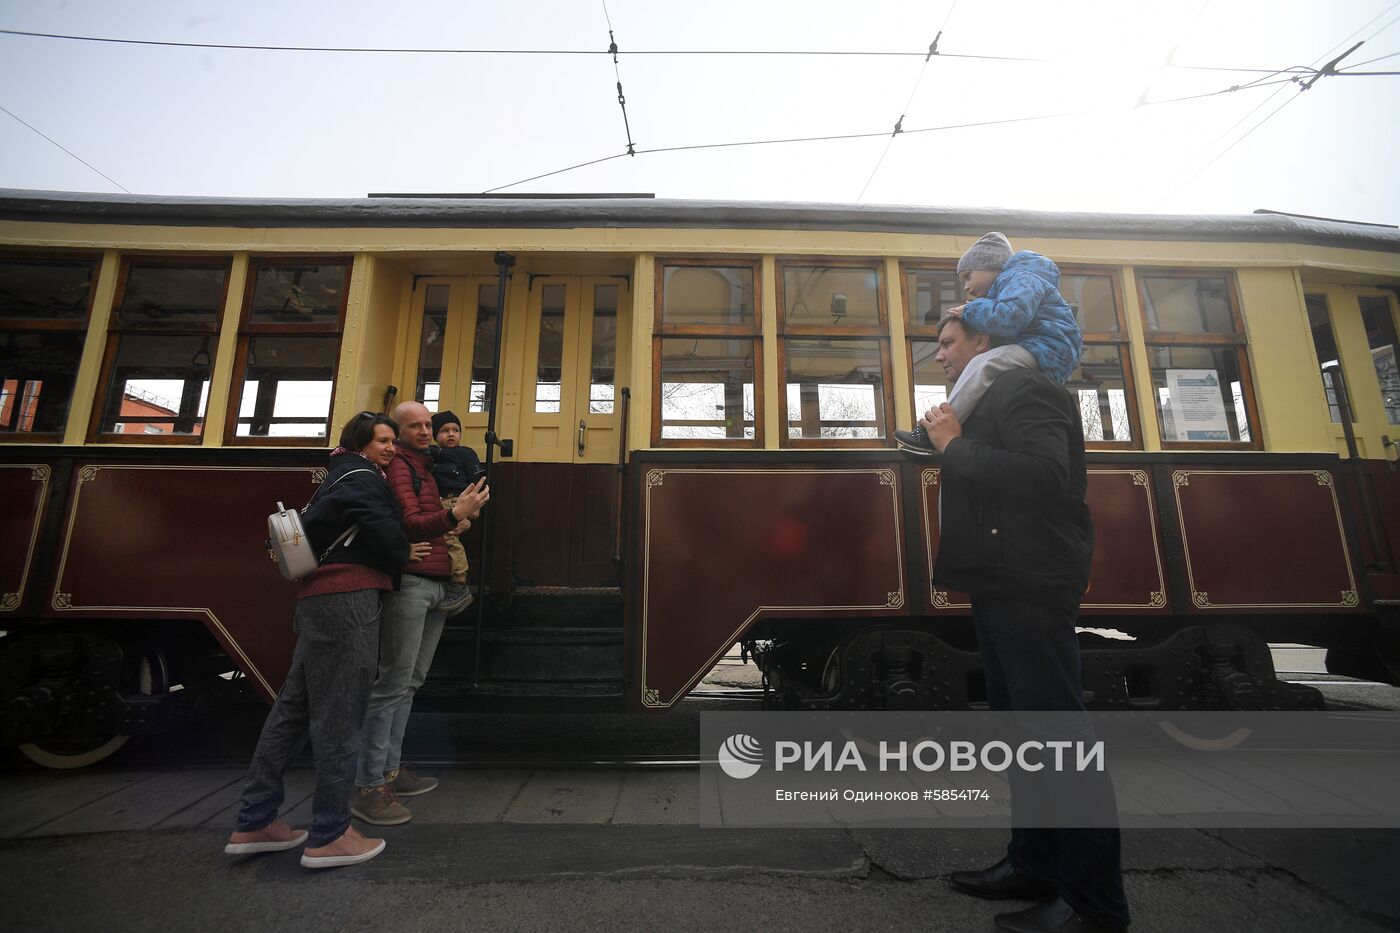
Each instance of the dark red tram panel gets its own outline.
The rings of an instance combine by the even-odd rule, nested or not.
[[[733,463],[636,464],[640,503],[632,573],[633,589],[628,631],[640,707],[665,709],[684,696],[754,621],[775,617],[874,617],[907,614],[908,591],[903,538],[902,478],[896,464],[870,465],[855,463],[774,464],[749,461]]]
[[[52,579],[43,614],[55,618],[189,619],[205,626],[263,696],[271,701],[286,675],[294,642],[291,622],[297,587],[283,580],[259,544],[266,536],[266,516],[278,499],[301,506],[312,494],[318,474],[314,468],[78,462],[74,464],[69,499],[55,553]]]
[[[0,501],[5,505],[0,511],[0,540],[5,543],[0,549],[0,618],[12,617],[20,613],[27,587],[34,571],[44,510],[48,502],[53,473],[50,464],[36,461],[32,463],[16,463],[0,464]]]
[[[931,633],[970,610],[968,596],[931,584],[938,546],[939,468],[845,453],[814,454],[803,461],[746,455],[700,459],[653,452],[640,454],[632,465],[634,532],[628,629],[629,706],[640,709],[664,709],[683,696],[736,640],[760,620],[794,618],[796,628],[835,619],[856,629],[906,616],[902,625]],[[1273,617],[1298,617],[1315,628],[1333,614],[1365,615],[1346,503],[1338,494],[1334,460],[1324,456],[1253,455],[1250,459],[1151,453],[1140,457],[1097,456],[1089,469],[1088,499],[1097,531],[1090,589],[1082,606],[1086,625],[1130,625],[1140,634],[1165,637],[1189,624],[1256,619],[1265,640]]]
[[[1193,468],[1172,470],[1171,481],[1179,523],[1190,612],[1355,612],[1360,601],[1334,470]]]

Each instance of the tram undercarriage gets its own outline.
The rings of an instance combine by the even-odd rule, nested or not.
[[[874,624],[840,636],[835,642],[797,638],[780,630],[771,637],[746,640],[745,653],[754,657],[778,706],[788,709],[831,710],[954,710],[986,708],[985,678],[969,625],[932,630]],[[1085,705],[1092,709],[1115,710],[1150,709],[1306,710],[1324,708],[1322,695],[1315,687],[1278,680],[1267,642],[1245,624],[1211,624],[1167,629],[1160,637],[1114,638],[1092,631],[1080,631]]]

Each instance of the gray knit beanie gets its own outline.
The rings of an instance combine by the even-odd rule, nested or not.
[[[966,272],[981,270],[1000,271],[1013,253],[1009,240],[1000,232],[989,232],[976,241],[963,255],[958,262],[956,271],[960,275]]]

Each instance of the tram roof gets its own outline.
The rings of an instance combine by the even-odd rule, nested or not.
[[[803,202],[762,202],[635,198],[561,198],[385,197],[345,199],[271,199],[132,195],[0,188],[0,219],[16,221],[242,227],[466,227],[470,228],[607,227],[805,229],[968,235],[998,229],[1012,236],[1062,236],[1101,239],[1285,242],[1400,252],[1400,228],[1271,212],[1238,215],[1192,215],[1030,211],[1008,209]]]

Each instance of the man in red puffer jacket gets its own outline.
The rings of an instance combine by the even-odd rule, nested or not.
[[[393,825],[408,822],[413,816],[396,798],[426,793],[438,785],[436,779],[419,777],[401,763],[402,742],[415,694],[427,676],[445,621],[444,603],[449,584],[450,564],[444,535],[464,531],[490,497],[484,478],[465,490],[450,509],[443,509],[427,452],[433,437],[430,412],[422,403],[414,401],[399,405],[392,414],[399,427],[399,454],[384,468],[390,489],[402,513],[405,530],[411,542],[431,542],[429,555],[405,567],[398,590],[383,593],[378,671],[370,695],[358,765],[352,815],[374,825]]]

